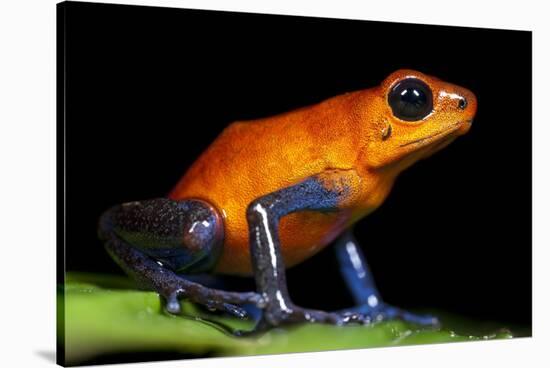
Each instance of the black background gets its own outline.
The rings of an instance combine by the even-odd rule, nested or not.
[[[412,68],[468,88],[478,96],[479,109],[471,132],[436,155],[403,173],[383,206],[356,226],[355,232],[364,249],[382,295],[389,302],[403,307],[442,309],[476,318],[528,325],[531,321],[531,32],[525,32],[281,16],[129,6],[65,3],[66,133],[66,269],[70,270],[121,273],[95,236],[97,220],[102,211],[115,203],[164,196],[175,184],[186,169],[228,123],[235,120],[263,117],[310,104],[347,91],[375,86],[395,69]],[[298,305],[330,309],[350,306],[351,300],[340,278],[331,249],[326,250],[288,272],[290,293]]]

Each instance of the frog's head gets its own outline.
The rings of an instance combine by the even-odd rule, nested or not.
[[[440,80],[413,70],[399,70],[388,76],[379,87],[372,90],[369,107],[370,123],[368,144],[363,156],[368,167],[375,169],[389,168],[391,172],[398,173],[418,160],[426,157],[439,150],[470,129],[477,107],[475,95],[469,90]]]

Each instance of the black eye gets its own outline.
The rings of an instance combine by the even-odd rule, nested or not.
[[[397,118],[408,121],[416,121],[422,119],[432,112],[433,104],[433,99],[431,89],[421,80],[410,78],[397,83],[392,89],[388,96],[388,101],[393,113]]]

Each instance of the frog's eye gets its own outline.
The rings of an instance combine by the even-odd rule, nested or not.
[[[398,118],[407,121],[417,121],[422,119],[432,112],[433,106],[433,100],[432,93],[428,85],[419,79],[413,78],[409,78],[401,81],[394,85],[388,95],[388,102],[394,115]]]

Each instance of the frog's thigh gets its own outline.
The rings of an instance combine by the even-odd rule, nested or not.
[[[108,216],[103,216],[103,221],[109,221],[109,224],[104,224],[103,228],[108,228],[122,240],[133,247],[140,250],[147,255],[163,263],[166,267],[179,272],[191,272],[206,271],[211,268],[221,252],[223,233],[223,223],[216,209],[205,201],[191,199],[178,201],[164,198],[131,202],[116,206],[107,212]]]

